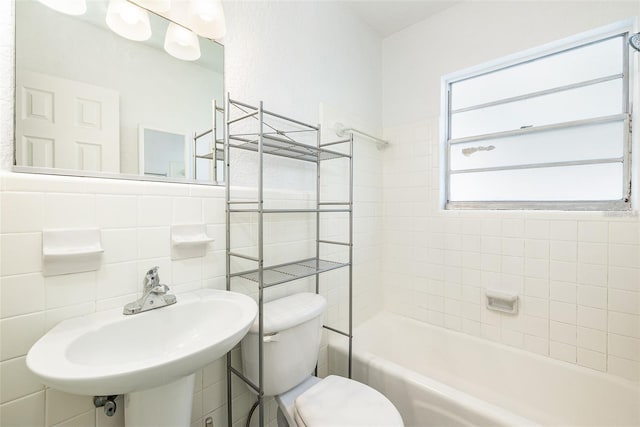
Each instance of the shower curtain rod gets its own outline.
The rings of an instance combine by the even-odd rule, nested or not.
[[[389,141],[379,138],[354,128],[345,128],[342,123],[336,123],[334,128],[338,136],[343,137],[348,133],[356,133],[360,135],[371,139],[375,141],[377,146],[379,150],[386,147],[390,145]]]

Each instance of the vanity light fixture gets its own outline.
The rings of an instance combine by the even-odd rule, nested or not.
[[[65,14],[72,15],[81,15],[85,13],[87,9],[86,0],[38,0],[43,4],[52,9]]]
[[[193,61],[199,59],[201,55],[198,37],[194,32],[179,25],[172,22],[169,25],[165,36],[164,47],[167,53],[181,60]]]
[[[221,0],[188,0],[188,26],[196,33],[204,37],[217,40],[223,38],[226,32],[226,26],[223,7]]]
[[[106,23],[110,29],[119,35],[130,40],[139,41],[148,40],[151,36],[151,30],[148,13],[147,11],[125,0],[110,0],[107,10]]]
[[[127,39],[135,41],[145,41],[151,37],[151,29],[148,10],[172,20],[171,14],[184,18],[170,23],[165,36],[164,47],[169,54],[181,60],[194,61],[201,57],[198,35],[211,39],[218,40],[225,36],[226,30],[224,12],[221,0],[175,0],[172,6],[172,0],[109,0],[106,17],[107,26],[115,33]],[[80,15],[85,13],[87,9],[86,0],[37,0],[50,8],[69,15]],[[175,24],[180,21],[183,25]],[[186,14],[186,24],[184,20]]]

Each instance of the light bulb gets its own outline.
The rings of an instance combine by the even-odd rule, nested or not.
[[[196,33],[204,37],[212,39],[219,39],[225,36],[226,30],[226,26],[223,7],[221,0],[189,0],[187,12],[189,23],[189,27],[193,29]]]
[[[182,46],[187,46],[193,43],[193,33],[190,31],[178,25],[176,25],[175,32],[176,42]]]
[[[174,23],[169,23],[165,37],[164,48],[169,54],[179,59],[184,60],[193,61],[199,59],[201,55],[198,37],[194,32]]]
[[[137,10],[135,6],[128,2],[124,2],[121,7],[119,14],[123,22],[129,25],[133,25],[137,23],[140,19],[140,15]]]
[[[212,20],[216,13],[216,5],[214,0],[189,0],[189,14],[193,14],[197,15],[202,19],[208,21]]]
[[[110,0],[107,11],[106,22],[110,29],[119,35],[125,38],[136,41],[143,41],[151,38],[151,28],[147,11],[125,0]]]

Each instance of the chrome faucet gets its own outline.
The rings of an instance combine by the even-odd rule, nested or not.
[[[139,299],[130,303],[126,304],[123,310],[123,314],[127,315],[140,313],[146,311],[162,307],[176,303],[176,295],[168,294],[169,288],[167,285],[161,284],[158,272],[159,267],[156,266],[149,270],[146,274],[144,279],[143,296]]]

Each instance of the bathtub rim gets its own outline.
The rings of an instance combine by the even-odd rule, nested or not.
[[[353,345],[355,350],[358,344],[357,340],[359,330],[371,323],[378,321],[382,318],[387,317],[395,318],[422,327],[441,333],[450,333],[460,338],[469,339],[478,344],[483,345],[487,345],[494,349],[505,350],[510,353],[526,357],[531,357],[536,360],[546,363],[551,363],[556,366],[571,370],[577,373],[582,373],[593,376],[599,379],[607,381],[636,392],[640,399],[640,381],[636,382],[616,375],[557,359],[531,351],[501,343],[488,339],[483,338],[460,331],[435,325],[393,312],[384,310],[375,314],[364,321],[354,328],[353,337]],[[347,339],[332,333],[329,338],[328,345],[334,345]],[[377,357],[381,357],[369,351],[364,350]],[[640,360],[636,363],[640,364]]]

